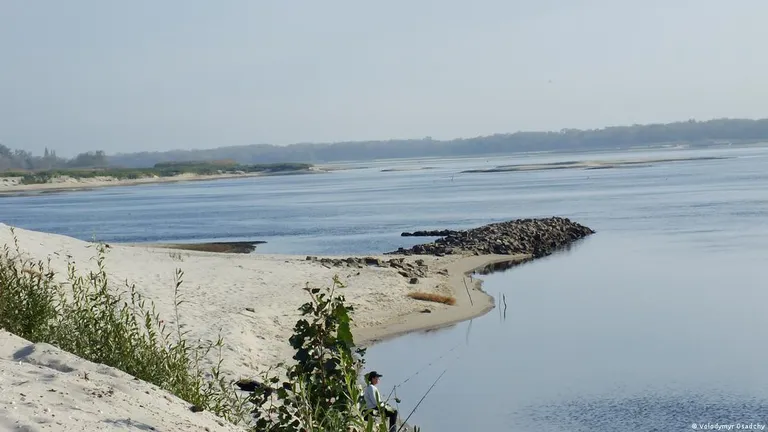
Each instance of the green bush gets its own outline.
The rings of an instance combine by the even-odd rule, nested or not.
[[[41,172],[39,173],[35,173],[25,174],[22,178],[20,182],[23,184],[42,184],[49,183],[51,179],[57,176],[54,172]]]
[[[345,287],[338,278],[334,278],[332,287],[323,289],[306,287],[311,299],[299,308],[303,317],[296,323],[293,334],[289,340],[296,352],[293,358],[296,362],[290,365],[281,364],[263,376],[263,383],[251,394],[250,399],[255,406],[256,430],[268,432],[332,432],[352,430],[364,432],[388,432],[388,427],[385,423],[366,418],[363,411],[361,388],[358,384],[360,372],[364,365],[365,349],[355,349],[351,328],[353,308],[345,304],[345,297],[337,292]],[[377,419],[386,417],[381,412]]]

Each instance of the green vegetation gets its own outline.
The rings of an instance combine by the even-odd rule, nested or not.
[[[55,151],[50,151],[46,148],[43,156],[34,156],[29,152],[22,150],[12,150],[4,145],[0,144],[0,171],[16,170],[35,171],[39,170],[88,168],[99,167],[106,167],[108,163],[106,155],[104,151],[87,152],[79,154],[75,157],[71,159],[61,158],[57,156]]]
[[[268,373],[263,384],[251,394],[250,400],[255,406],[256,430],[267,432],[331,432],[352,430],[370,432],[387,432],[388,426],[379,420],[385,418],[382,411],[376,417],[366,418],[358,376],[364,365],[365,349],[355,349],[350,327],[353,308],[346,305],[344,296],[337,292],[345,287],[338,278],[334,278],[332,287],[324,289],[306,287],[311,299],[299,308],[303,316],[295,325],[293,336],[288,340],[296,351],[292,365],[278,365],[272,375]]]
[[[247,398],[238,396],[231,381],[221,375],[221,338],[214,343],[192,344],[186,333],[180,330],[179,307],[182,303],[180,292],[183,274],[177,270],[175,281],[175,329],[168,329],[150,304],[129,284],[121,293],[109,286],[106,268],[106,248],[99,244],[96,260],[97,270],[81,276],[73,264],[68,265],[67,283],[58,283],[49,263],[31,261],[24,258],[16,240],[14,249],[5,244],[0,257],[0,327],[33,342],[46,342],[85,359],[114,367],[143,380],[155,384],[192,404],[192,410],[208,410],[235,424],[248,421],[248,412],[253,414],[252,432],[334,432],[352,430],[363,432],[388,432],[382,413],[373,418],[365,418],[359,374],[364,364],[365,350],[355,348],[351,327],[353,309],[345,304],[341,282],[335,277],[331,287],[323,289],[306,287],[311,299],[299,308],[302,314],[289,341],[296,352],[291,365],[279,365],[266,374]],[[201,363],[212,351],[218,354],[218,363],[208,370],[203,370]]]
[[[154,177],[172,177],[184,174],[208,175],[244,173],[260,173],[269,174],[305,171],[312,167],[312,164],[296,163],[284,163],[249,165],[241,165],[234,163],[223,164],[215,162],[180,162],[178,163],[159,163],[151,168],[110,168],[88,169],[57,169],[29,172],[12,171],[0,172],[0,176],[11,177],[21,177],[21,184],[43,184],[48,183],[54,178],[64,176],[75,178],[113,177],[120,180],[129,179],[136,179]]]

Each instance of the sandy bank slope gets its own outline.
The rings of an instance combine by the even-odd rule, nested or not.
[[[287,341],[299,316],[297,308],[309,298],[304,289],[307,283],[315,287],[329,286],[335,274],[348,286],[343,291],[348,301],[355,308],[355,332],[361,342],[411,330],[469,318],[491,308],[490,298],[481,292],[473,290],[474,306],[470,307],[461,278],[455,279],[438,271],[463,259],[459,257],[406,257],[406,261],[425,260],[430,270],[427,276],[412,284],[395,269],[371,266],[361,268],[329,267],[318,261],[307,261],[304,256],[289,256],[253,254],[239,255],[171,250],[145,247],[110,245],[106,261],[107,270],[116,287],[124,286],[126,280],[136,285],[138,291],[156,303],[157,310],[167,323],[174,325],[174,272],[178,267],[185,272],[182,295],[186,302],[179,310],[183,330],[188,330],[192,338],[214,341],[221,332],[225,342],[223,370],[234,378],[254,376],[273,364],[291,359],[292,351]],[[66,275],[66,266],[69,259],[75,262],[81,272],[94,269],[96,249],[93,244],[64,236],[17,229],[16,233],[22,252],[37,260],[49,259],[60,280]],[[407,294],[414,290],[454,294],[458,299],[457,307],[409,299]],[[12,244],[10,229],[0,223],[0,244]],[[420,313],[428,307],[432,313]]]
[[[189,404],[152,385],[134,378],[116,369],[89,362],[46,344],[34,344],[0,329],[0,430],[33,432],[42,431],[101,431],[154,430],[170,432],[203,431],[239,431],[244,430],[224,422],[208,412],[194,413],[190,411]]]

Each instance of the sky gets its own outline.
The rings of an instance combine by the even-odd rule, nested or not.
[[[275,144],[425,137],[445,139],[529,130],[552,130],[729,117],[750,118],[768,117],[767,1],[763,0],[460,0],[317,1],[211,0],[54,1],[0,0],[0,144],[40,153],[48,146],[64,156],[101,148],[109,153],[271,143]]]

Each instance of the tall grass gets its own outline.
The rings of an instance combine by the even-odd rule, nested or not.
[[[84,275],[80,274],[73,263],[69,263],[66,283],[58,283],[49,263],[31,261],[23,257],[14,233],[14,248],[4,245],[0,258],[0,327],[32,342],[45,342],[90,361],[114,367],[142,380],[155,384],[190,403],[198,410],[208,410],[234,423],[242,421],[246,415],[246,400],[237,396],[233,384],[221,375],[221,350],[223,343],[221,338],[211,343],[192,343],[180,327],[179,307],[183,304],[180,292],[184,274],[178,269],[175,275],[174,300],[175,328],[168,328],[156,313],[154,305],[139,294],[134,285],[127,284],[123,290],[116,290],[110,287],[106,270],[106,252],[103,245],[98,246],[97,269]],[[206,370],[201,363],[211,353],[218,354],[218,363]]]

